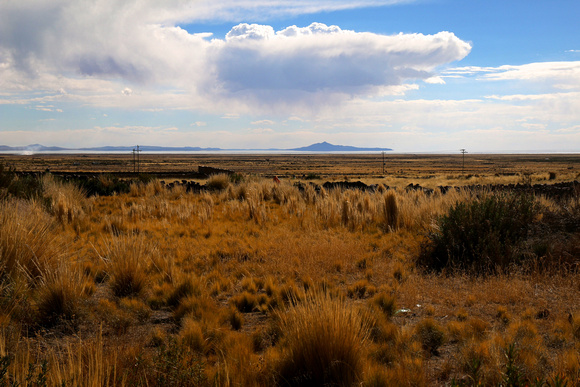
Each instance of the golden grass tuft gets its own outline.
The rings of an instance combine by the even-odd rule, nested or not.
[[[283,335],[284,356],[277,368],[279,382],[283,384],[294,385],[325,385],[329,384],[348,386],[361,381],[364,361],[364,347],[369,335],[370,325],[369,317],[361,313],[356,309],[348,306],[343,299],[334,298],[322,293],[308,293],[303,302],[295,302],[286,312],[279,314],[280,328]]]
[[[210,177],[207,182],[206,185],[210,190],[220,191],[224,191],[225,190],[229,187],[230,183],[230,179],[228,175],[226,174],[217,174],[210,176]]]
[[[65,252],[64,244],[58,240],[53,230],[54,225],[52,220],[37,203],[17,200],[0,201],[0,280],[14,281],[20,278],[26,278],[33,287],[41,277],[43,273],[52,269]]]
[[[37,297],[36,306],[38,317],[38,323],[43,326],[51,326],[61,320],[73,320],[79,312],[80,302],[83,297],[84,293],[85,280],[80,272],[71,267],[70,263],[62,260],[54,269],[43,271],[37,291]]]
[[[109,283],[113,294],[117,297],[140,296],[147,288],[149,280],[147,274],[147,270],[149,262],[150,250],[143,237],[135,235],[121,236],[112,239],[108,244],[106,253],[102,258],[105,263],[107,272],[109,276]]]
[[[415,328],[415,333],[424,350],[431,355],[438,355],[439,349],[445,341],[445,332],[442,326],[432,318],[427,318],[420,321]]]

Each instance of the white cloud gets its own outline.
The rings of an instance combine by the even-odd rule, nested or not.
[[[441,32],[435,35],[403,34],[388,36],[342,30],[336,26],[314,23],[305,28],[291,27],[275,33],[271,29],[256,25],[235,26],[230,32],[237,31],[232,37],[228,37],[216,55],[216,83],[221,86],[222,91],[233,94],[239,93],[267,101],[276,95],[278,99],[293,98],[298,93],[344,93],[348,95],[360,95],[375,94],[377,89],[401,84],[408,79],[433,79],[435,67],[461,59],[469,53],[471,46],[449,32]]]
[[[194,3],[175,0],[161,2],[152,0],[96,0],[89,3],[71,0],[0,2],[0,89],[13,93],[38,91],[87,104],[132,108],[172,108],[223,111],[226,107],[241,113],[271,109],[284,112],[315,111],[318,106],[340,103],[354,96],[398,93],[407,81],[416,79],[437,80],[436,67],[461,59],[469,53],[471,46],[448,31],[433,35],[403,34],[388,36],[343,30],[339,27],[315,23],[305,27],[290,26],[276,32],[270,25],[238,24],[222,39],[209,40],[210,33],[191,34],[177,24],[202,20],[228,20],[259,15],[268,17],[407,2],[403,0],[381,1],[376,0],[276,1],[256,1],[252,2],[199,0]],[[130,97],[123,100],[113,96],[116,90]],[[139,86],[139,97],[132,91]],[[157,98],[160,93],[171,98]]]
[[[443,77],[472,76],[479,76],[481,80],[496,81],[521,81],[529,83],[542,83],[548,86],[558,89],[580,89],[580,61],[563,61],[559,62],[538,62],[515,66],[511,65],[505,65],[497,67],[478,67],[474,66],[449,69],[443,72]]]
[[[274,121],[265,119],[266,120],[260,120],[251,122],[252,125],[274,125],[275,123]]]

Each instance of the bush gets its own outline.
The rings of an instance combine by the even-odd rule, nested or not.
[[[430,269],[438,271],[446,268],[462,270],[477,274],[495,272],[499,269],[505,269],[512,265],[521,264],[521,254],[518,254],[518,246],[526,237],[538,212],[539,207],[532,196],[521,194],[494,194],[484,195],[469,203],[458,203],[445,215],[439,218],[437,222],[437,231],[431,234],[420,256],[419,263]]]

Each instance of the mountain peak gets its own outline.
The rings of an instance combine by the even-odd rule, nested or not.
[[[326,152],[358,152],[381,151],[390,151],[393,149],[387,148],[362,148],[350,146],[336,145],[324,141],[320,143],[316,143],[309,146],[291,149],[289,150],[298,151]]]

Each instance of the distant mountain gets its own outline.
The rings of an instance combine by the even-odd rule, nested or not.
[[[393,151],[389,148],[362,148],[350,146],[334,145],[327,142],[313,144],[305,147],[286,149],[232,149],[189,147],[174,147],[152,146],[139,146],[139,150],[145,152],[189,152],[220,151],[295,151],[300,152],[304,151],[311,152],[368,152]],[[77,148],[49,147],[38,144],[27,145],[29,146],[13,147],[0,145],[0,151],[9,152],[57,152],[61,151],[114,152],[131,152],[136,148],[133,146],[110,146],[83,148]]]
[[[298,148],[294,148],[289,150],[296,151],[324,152],[358,152],[365,151],[363,152],[378,151],[393,151],[389,148],[362,148],[350,146],[336,145],[331,144],[326,142],[319,143],[313,144],[309,146]]]

